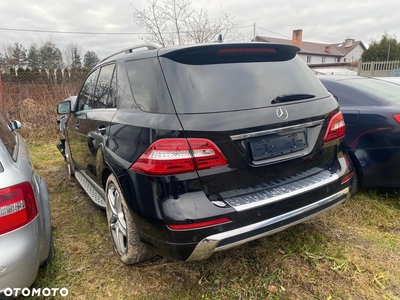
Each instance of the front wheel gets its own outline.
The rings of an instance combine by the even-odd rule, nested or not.
[[[106,213],[115,252],[123,263],[128,264],[133,264],[141,262],[155,256],[152,252],[141,243],[137,228],[130,213],[120,187],[114,175],[112,174],[107,178],[105,198],[106,196]]]
[[[66,142],[65,145],[65,159],[67,164],[68,176],[70,178],[75,176],[75,166],[72,159],[70,152],[69,146]]]

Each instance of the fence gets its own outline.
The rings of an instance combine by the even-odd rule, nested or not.
[[[392,71],[399,70],[399,75],[400,73],[400,61],[376,61],[374,62],[361,62],[359,65],[358,71],[358,75],[362,76],[371,77],[385,77],[389,75]],[[395,76],[396,72],[395,72],[390,76]]]
[[[6,112],[5,102],[4,97],[3,88],[2,79],[2,75],[0,71],[0,109],[2,112]]]
[[[26,138],[32,138],[42,140],[47,140],[57,138],[59,131],[55,121],[57,117],[56,110],[56,105],[62,100],[71,95],[77,95],[78,91],[87,73],[81,72],[71,76],[57,76],[59,77],[44,76],[38,77],[38,74],[26,73],[21,76],[21,74],[4,74],[0,80],[0,109],[5,112],[8,118],[19,120],[22,124],[21,134]]]

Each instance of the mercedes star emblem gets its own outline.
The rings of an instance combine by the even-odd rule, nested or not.
[[[287,120],[289,116],[288,113],[288,111],[284,108],[279,107],[276,111],[276,115],[277,115],[279,119],[283,120]]]

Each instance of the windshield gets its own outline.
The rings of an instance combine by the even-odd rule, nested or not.
[[[347,85],[384,99],[396,102],[400,102],[400,86],[393,83],[378,80],[369,78],[364,78],[360,79],[356,79],[346,80],[342,82]]]
[[[200,113],[219,112],[261,108],[271,106],[271,102],[278,96],[296,94],[308,94],[315,95],[315,99],[325,97],[329,94],[309,68],[297,57],[286,61],[250,62],[206,64],[199,65],[179,63],[164,57],[160,58],[166,81],[172,97],[177,113]]]

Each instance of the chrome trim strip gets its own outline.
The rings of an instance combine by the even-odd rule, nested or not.
[[[323,120],[319,120],[317,121],[309,122],[286,127],[267,130],[255,132],[236,135],[230,136],[231,140],[239,140],[261,136],[273,133],[278,133],[286,131],[291,130],[299,129],[309,127],[320,125],[325,121]]]
[[[230,202],[226,202],[229,204],[237,211],[242,211],[250,209],[275,202],[281,201],[282,200],[286,198],[297,196],[301,194],[305,193],[331,183],[338,180],[340,178],[339,177],[335,172],[331,177],[309,186],[304,187],[294,191],[262,200],[255,202],[247,204],[237,206],[233,206]],[[307,178],[303,179],[307,181]]]
[[[349,189],[348,187],[335,194],[309,205],[273,218],[232,230],[216,234],[203,239],[196,247],[190,256],[186,261],[191,261],[205,259],[211,256],[212,253],[218,251],[225,250],[265,236],[270,235],[307,220],[316,216],[331,208],[340,204],[346,200],[349,194]],[[255,230],[275,224],[315,209],[338,199],[343,198],[340,202],[336,203],[305,218],[293,222],[284,226],[265,232],[261,234],[244,239],[231,244],[220,247],[217,246],[222,240],[242,234],[254,231]]]

